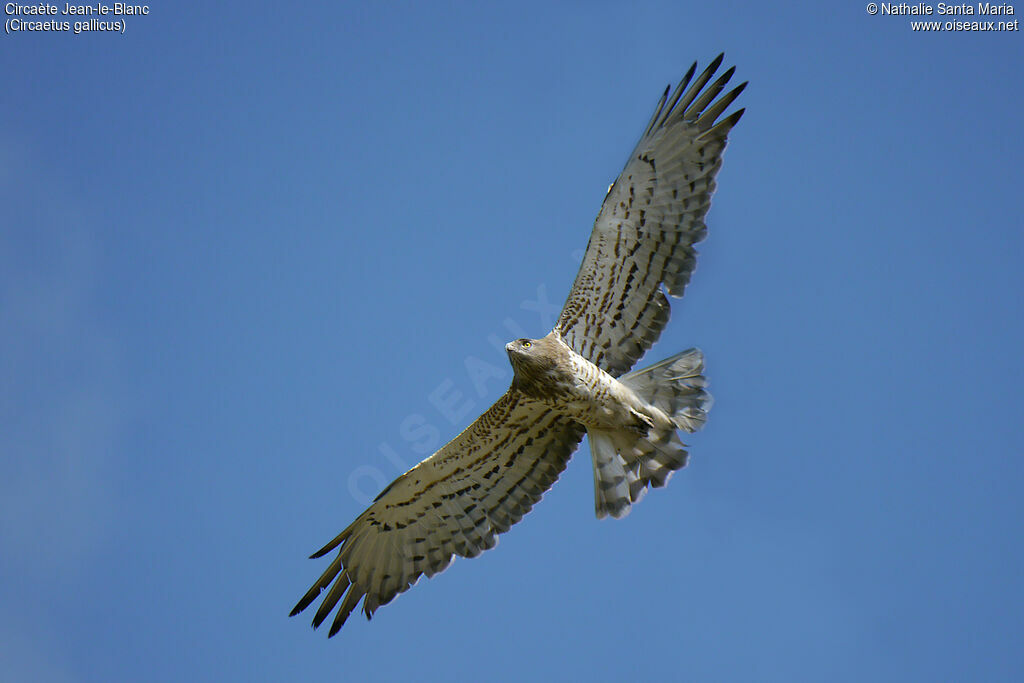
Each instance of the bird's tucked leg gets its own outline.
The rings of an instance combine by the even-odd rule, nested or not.
[[[617,429],[591,428],[588,432],[594,468],[595,496],[595,511],[598,519],[609,515],[618,518],[628,514],[631,504],[640,500],[648,488],[664,487],[673,472],[686,466],[688,455],[676,429],[692,432],[704,425],[712,400],[706,389],[706,379],[702,376],[703,356],[699,350],[691,349],[652,366],[623,376],[619,380],[649,405],[647,415],[634,411],[639,418],[636,424]]]

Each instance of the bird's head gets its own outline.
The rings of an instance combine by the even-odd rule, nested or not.
[[[514,373],[514,385],[528,393],[533,393],[546,383],[546,378],[552,366],[552,359],[545,352],[544,340],[522,338],[507,343],[506,348]]]
[[[511,361],[515,366],[515,357],[525,357],[535,355],[538,351],[538,340],[523,338],[508,342],[505,347]]]
[[[565,382],[566,371],[561,362],[565,352],[551,335],[541,339],[532,339],[522,338],[509,342],[505,347],[515,375],[512,385],[528,394],[548,394],[560,390]]]

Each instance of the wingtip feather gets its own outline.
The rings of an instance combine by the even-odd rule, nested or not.
[[[695,73],[698,64],[696,59],[691,65],[686,73],[683,78],[681,82],[688,84],[692,78]]]
[[[356,591],[354,586],[346,594],[345,598],[335,617],[328,634],[329,639],[338,633],[359,601],[365,594],[361,591]]]
[[[343,594],[350,589],[351,584],[346,574],[342,574],[337,579],[315,615],[312,623],[315,628],[319,627],[333,609]]]
[[[357,518],[354,522],[347,527],[323,547],[310,556],[310,559],[317,559],[327,554],[336,548],[350,536],[355,525],[359,522],[361,518]]]

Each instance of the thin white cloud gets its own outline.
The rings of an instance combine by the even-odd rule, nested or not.
[[[7,224],[0,232],[0,396],[0,545],[3,549],[0,565],[15,575],[45,581],[69,570],[101,537],[110,514],[105,476],[124,401],[118,400],[116,346],[98,318],[96,305],[97,243],[86,210],[79,210],[18,144],[0,139],[0,176],[8,180],[0,189],[0,199],[7,215]]]

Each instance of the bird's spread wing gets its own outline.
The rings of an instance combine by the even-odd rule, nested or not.
[[[525,515],[559,476],[583,436],[583,426],[555,415],[544,405],[511,389],[454,440],[390,484],[367,510],[313,557],[319,557],[341,546],[337,557],[291,612],[293,616],[308,607],[324,589],[330,587],[312,622],[318,627],[341,600],[330,630],[331,637],[338,631],[363,597],[366,617],[414,584],[421,575],[431,576],[447,568],[454,555],[472,558],[496,544],[496,535],[505,532]]]
[[[714,101],[734,73],[731,67],[708,87],[723,58],[720,54],[691,85],[695,63],[670,97],[667,88],[645,131],[620,176],[610,188],[595,223],[581,267],[555,329],[571,348],[615,377],[627,371],[657,340],[669,317],[669,304],[661,285],[673,296],[681,296],[695,266],[695,244],[706,236],[705,220],[729,131],[742,115],[742,109],[720,120],[721,115],[746,86],[746,82]]]

